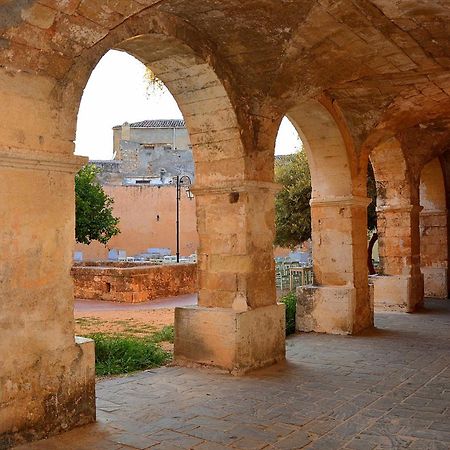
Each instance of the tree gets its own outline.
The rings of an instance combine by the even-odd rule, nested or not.
[[[275,181],[282,185],[282,189],[278,194],[275,201],[276,215],[276,230],[275,245],[283,247],[295,248],[303,242],[311,238],[311,214],[310,210],[311,188],[311,180],[307,157],[304,151],[301,150],[294,154],[277,158],[275,165]],[[369,162],[367,182],[368,195],[373,199],[368,209],[368,228],[371,232],[376,230],[376,186],[372,167]]]
[[[376,274],[376,272],[373,261],[372,257],[374,245],[378,238],[377,229],[376,201],[376,195],[377,195],[375,178],[373,168],[369,160],[368,166],[367,189],[368,195],[372,200],[368,207],[368,227],[369,231],[373,232],[369,242],[368,251],[368,266],[369,274],[372,275]]]
[[[377,225],[376,202],[377,193],[376,186],[375,178],[373,168],[369,160],[368,166],[367,177],[367,193],[368,197],[372,199],[372,200],[368,207],[368,227],[369,231],[376,231]]]
[[[159,79],[149,67],[146,68],[144,75],[144,81],[146,88],[146,94],[147,98],[151,98],[152,96],[156,96],[160,94],[164,91],[165,87],[164,83]]]
[[[114,236],[120,233],[118,226],[119,219],[112,214],[112,207],[114,200],[105,193],[97,178],[98,169],[93,164],[88,164],[79,171],[75,178],[76,219],[76,241],[85,244],[89,244],[95,240],[105,244]]]
[[[309,202],[311,198],[311,181],[309,168],[307,158],[304,151],[298,151],[297,153],[281,157],[276,160],[275,167],[275,179],[277,183],[281,184],[283,188],[278,194],[275,201],[276,215],[276,229],[275,246],[294,248],[311,237],[311,223],[310,206]]]

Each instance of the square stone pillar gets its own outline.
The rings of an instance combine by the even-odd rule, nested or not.
[[[422,208],[417,205],[404,206],[394,207],[385,206],[377,208],[377,224],[379,240],[380,268],[380,275],[372,278],[374,289],[374,301],[375,307],[388,310],[412,312],[423,303],[424,289],[423,275],[420,269],[420,250],[419,215]]]
[[[199,307],[177,308],[175,318],[175,361],[180,364],[201,363],[219,367],[235,373],[243,372],[282,360],[285,356],[285,332],[284,305],[277,305],[273,251],[274,225],[274,195],[278,187],[272,183],[252,181],[239,181],[231,183],[224,183],[214,188],[197,188],[192,191],[196,194],[198,228],[200,243],[198,262],[199,292]]]
[[[367,261],[367,206],[371,200],[364,197],[345,197],[347,198],[315,199],[311,200],[314,286],[299,288],[297,292],[297,331],[322,332],[336,334],[352,334],[373,326],[373,309],[371,305],[367,278],[368,274]]]
[[[70,274],[75,225],[74,218],[74,174],[84,162],[86,158],[35,152],[23,153],[0,150],[0,354],[0,449],[30,440],[43,438],[95,420],[95,385],[94,342],[88,339],[74,338],[73,287]]]
[[[424,277],[424,295],[427,297],[442,298],[446,299],[448,296],[448,276],[447,272],[448,258],[448,238],[447,234],[448,210],[425,209],[420,212],[420,252],[421,270]]]

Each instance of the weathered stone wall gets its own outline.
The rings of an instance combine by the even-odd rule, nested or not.
[[[121,162],[120,169],[122,177],[151,176],[158,177],[163,169],[166,177],[173,177],[177,175],[188,175],[194,182],[194,164],[191,150],[187,148],[183,149],[166,149],[161,147],[152,149],[145,148],[140,142],[132,141],[121,141]]]
[[[91,340],[74,339],[73,293],[69,273],[72,262],[71,250],[65,243],[74,239],[74,221],[73,214],[74,194],[73,173],[82,164],[78,158],[33,153],[28,156],[0,150],[0,319],[1,341],[0,352],[0,449],[27,440],[40,438],[95,420],[95,393],[94,346]]]
[[[108,248],[116,248],[126,250],[128,256],[144,252],[150,247],[165,248],[170,248],[175,255],[176,250],[176,188],[172,186],[155,187],[141,186],[108,186],[104,187],[104,191],[114,199],[113,212],[120,220],[119,226],[121,233],[110,240],[106,246],[94,241],[89,245],[75,243],[75,250],[82,251],[85,260],[92,260],[107,259]],[[197,251],[199,239],[196,228],[196,199],[189,200],[181,190],[182,197],[180,201],[180,254],[186,256],[193,254]]]
[[[377,188],[377,227],[379,239],[380,269],[379,275],[373,278],[375,306],[385,309],[412,312],[423,302],[424,291],[423,284],[423,275],[420,269],[420,245],[419,220],[421,208],[419,204],[419,185],[418,176],[414,172],[405,156],[404,149],[401,142],[396,139],[391,139],[376,148],[370,156],[375,176]]]
[[[274,228],[273,146],[281,117],[299,105],[297,124],[307,138],[314,192],[315,204],[315,268],[325,284],[345,280],[346,286],[316,285],[304,303],[315,324],[334,319],[323,331],[350,333],[371,325],[363,240],[366,232],[363,210],[368,152],[395,137],[401,145],[411,181],[417,181],[422,165],[450,148],[450,80],[449,68],[448,6],[442,1],[425,8],[419,2],[355,1],[256,2],[199,0],[145,0],[126,2],[76,1],[0,1],[0,152],[10,155],[3,158],[0,185],[1,224],[0,231],[1,324],[0,373],[1,381],[0,436],[7,445],[13,439],[40,437],[92,419],[91,381],[93,354],[88,365],[83,363],[83,350],[74,342],[70,272],[73,235],[73,175],[59,173],[69,163],[47,158],[72,154],[79,100],[94,66],[110,47],[128,51],[150,66],[176,97],[190,133],[197,172],[200,289],[199,308],[177,312],[181,332],[175,343],[176,358],[219,364],[228,369],[245,369],[284,359],[282,311],[276,304],[272,247]],[[412,191],[408,203],[387,205],[383,212],[398,217],[385,220],[384,241],[402,250],[384,265],[402,273],[389,278],[407,280],[401,304],[411,312],[421,300],[420,275],[419,204]],[[228,326],[221,328],[222,335],[210,340],[211,326],[204,328],[205,314],[210,326],[225,308]],[[183,332],[198,349],[208,349],[203,354],[183,345]],[[386,180],[397,180],[396,163],[385,172]],[[252,338],[261,323],[273,333]],[[391,199],[400,198],[404,185],[393,186]],[[224,340],[230,344],[228,358],[221,360]],[[325,99],[331,118],[316,106]],[[341,249],[347,257],[341,270],[339,266]],[[336,230],[340,241],[331,237]],[[321,214],[325,220],[321,231]]]
[[[72,268],[72,274],[74,281],[74,288],[75,298],[97,300],[113,301],[131,303],[138,303],[160,298],[198,292],[197,269],[197,264],[176,264],[170,265],[126,267],[119,263],[118,267],[96,265],[77,265]]]
[[[190,145],[190,141],[188,131],[186,128],[148,128],[140,127],[138,128],[130,126],[128,128],[125,124],[113,128],[113,151],[116,156],[116,159],[123,159],[123,155],[120,146],[120,141],[130,141],[143,144],[153,144],[157,145],[166,144],[170,144],[174,150],[177,149],[188,149]]]

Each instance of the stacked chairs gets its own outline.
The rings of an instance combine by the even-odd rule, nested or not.
[[[275,265],[276,287],[281,290],[294,290],[298,287],[308,285],[313,283],[313,277],[312,266],[288,258],[276,257],[275,260]]]

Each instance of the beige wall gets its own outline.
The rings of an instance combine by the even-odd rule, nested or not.
[[[143,252],[152,247],[167,247],[172,250],[172,254],[176,254],[176,188],[172,186],[161,187],[135,186],[104,186],[104,191],[114,199],[114,214],[120,218],[119,226],[121,233],[110,240],[107,246],[94,242],[89,245],[75,244],[75,250],[83,252],[84,259],[89,260],[103,259],[107,258],[109,248],[125,249],[128,256]],[[198,243],[198,237],[196,227],[195,199],[189,200],[182,189],[180,204],[180,255],[189,255],[197,251]]]

